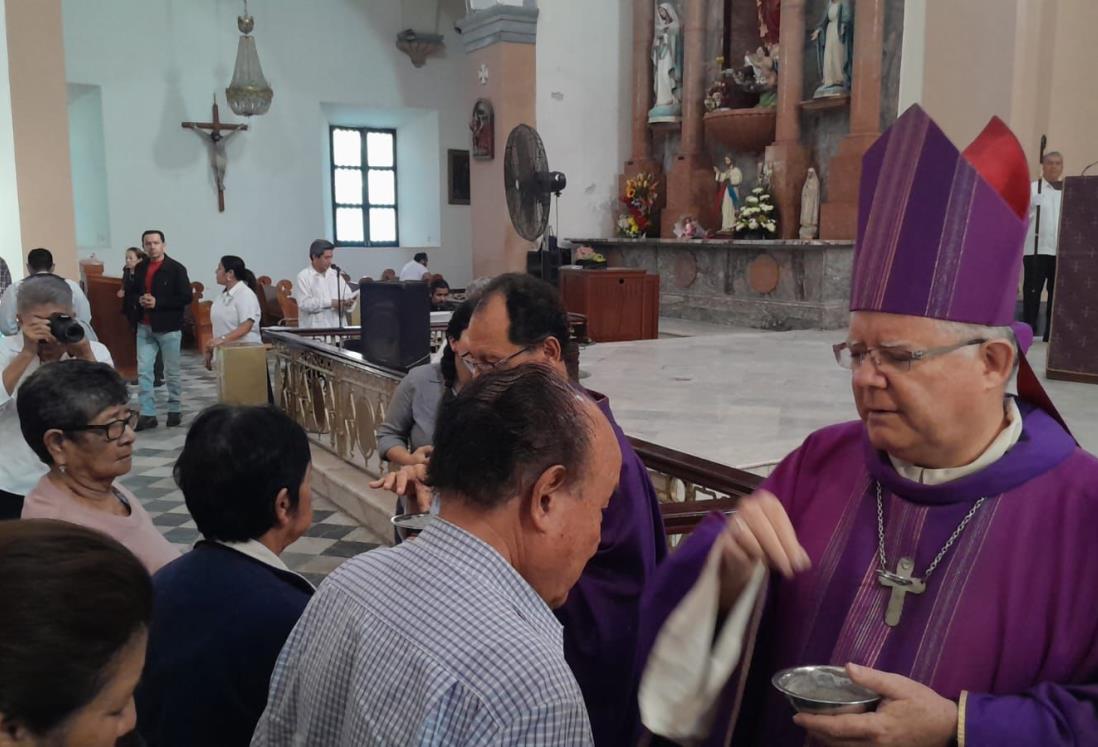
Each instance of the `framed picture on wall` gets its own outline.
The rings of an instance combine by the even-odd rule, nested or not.
[[[452,205],[469,205],[471,196],[470,175],[470,154],[469,150],[448,149],[448,202]]]

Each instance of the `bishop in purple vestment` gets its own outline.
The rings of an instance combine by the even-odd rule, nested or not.
[[[836,361],[852,370],[852,386],[860,420],[817,431],[779,465],[763,487],[730,522],[714,514],[661,566],[641,605],[641,717],[652,730],[682,742],[743,745],[866,744],[1001,746],[1098,744],[1098,554],[1093,551],[1098,515],[1098,460],[1078,447],[1032,373],[1010,325],[1025,232],[1027,169],[1019,144],[998,119],[962,154],[919,107],[912,107],[883,135],[864,157],[849,331],[845,342],[835,346]],[[716,635],[695,621],[714,640],[723,640],[724,626],[742,624],[744,646],[724,670],[702,657],[698,666],[722,673],[716,687],[667,680],[685,605],[696,604],[707,573],[718,575]],[[848,665],[851,678],[884,696],[876,713],[798,717],[769,681],[782,668],[814,664]],[[694,714],[693,723],[676,722],[679,707]],[[1017,396],[1008,394],[1017,365]],[[772,569],[760,584],[759,564]]]

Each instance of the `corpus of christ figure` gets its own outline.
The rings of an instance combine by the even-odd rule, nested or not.
[[[193,130],[208,140],[211,146],[211,164],[213,168],[218,192],[218,202],[219,212],[224,212],[224,177],[227,165],[227,158],[225,145],[229,138],[238,132],[249,129],[247,125],[239,124],[227,124],[220,121],[218,108],[215,95],[212,106],[212,122],[183,122],[181,127]]]

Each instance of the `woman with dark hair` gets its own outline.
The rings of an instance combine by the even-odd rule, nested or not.
[[[116,480],[130,471],[138,412],[129,408],[129,394],[123,380],[108,364],[66,359],[38,368],[19,388],[17,406],[23,438],[49,470],[26,496],[21,517],[60,519],[101,531],[122,543],[142,561],[151,574],[180,554],[160,533],[136,497]]]
[[[262,313],[254,274],[246,268],[244,261],[239,256],[227,255],[221,258],[216,270],[216,282],[226,288],[211,305],[211,319],[214,337],[209,343],[205,352],[207,369],[211,367],[214,351],[224,344],[233,342],[250,343],[261,343],[259,328]]]
[[[133,731],[136,720],[132,694],[142,671],[152,604],[152,590],[147,570],[126,548],[103,534],[66,522],[45,519],[0,523],[0,599],[7,600],[0,621],[0,745],[56,745],[68,747],[114,747],[119,738]]]
[[[283,644],[314,591],[309,581],[290,571],[278,556],[309,529],[312,519],[310,449],[304,430],[277,408],[216,405],[201,413],[192,425],[174,469],[175,480],[184,494],[187,507],[204,538],[193,550],[165,567],[154,577],[155,610],[144,677],[137,694],[140,733],[152,746],[247,745],[266,703],[270,675]]]
[[[133,246],[126,248],[121,287],[116,296],[123,300],[121,312],[128,320],[132,329],[136,332],[137,324],[134,320],[140,317],[137,301],[142,292],[135,285],[135,270],[140,263],[148,259],[148,255],[140,248]],[[154,366],[154,386],[159,387],[164,385],[163,366],[163,355],[158,351]],[[135,385],[139,382],[135,379],[129,382]]]
[[[399,466],[427,463],[431,450],[435,421],[439,406],[445,395],[456,393],[472,376],[466,367],[458,362],[462,349],[461,338],[469,323],[474,306],[473,302],[465,301],[453,313],[446,332],[447,343],[439,363],[423,365],[413,369],[402,379],[391,399],[385,420],[377,429],[378,449],[384,459]]]

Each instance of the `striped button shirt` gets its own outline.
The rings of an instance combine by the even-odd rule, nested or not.
[[[367,552],[347,562],[324,581],[284,646],[272,676],[268,703],[252,741],[253,747],[320,745],[553,745],[576,747],[593,744],[582,694],[564,658],[562,628],[544,601],[496,551],[472,535],[445,521],[436,520],[416,539],[396,547]]]

